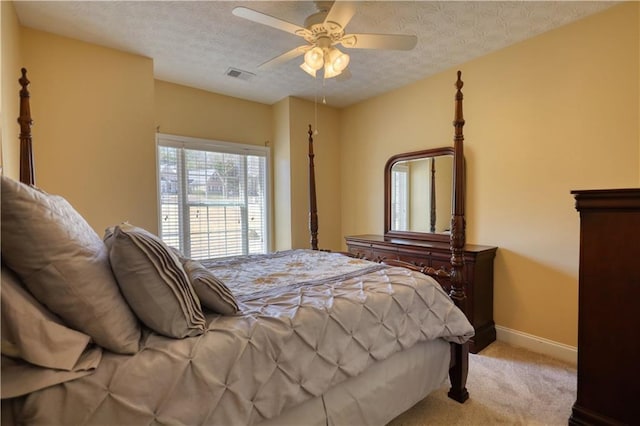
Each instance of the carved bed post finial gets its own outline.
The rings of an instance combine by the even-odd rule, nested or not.
[[[451,222],[451,248],[452,254],[451,261],[452,265],[451,278],[451,288],[450,295],[456,304],[466,313],[466,302],[464,268],[465,222],[464,214],[465,210],[464,203],[465,199],[464,186],[464,176],[463,127],[465,123],[463,116],[463,95],[461,90],[463,86],[463,82],[461,79],[461,71],[458,71],[456,85],[457,91],[455,97],[455,117],[453,123],[455,129],[454,144],[454,201],[453,212]]]
[[[31,129],[32,122],[29,102],[30,94],[27,87],[30,83],[26,75],[27,71],[25,67],[21,69],[22,77],[18,80],[22,88],[20,91],[20,114],[17,120],[20,126],[20,181],[28,185],[35,184],[32,144]]]
[[[311,237],[311,246],[312,250],[318,250],[318,221],[317,208],[316,195],[315,172],[314,163],[313,140],[313,133],[311,124],[309,124],[308,136],[309,135],[308,141],[309,153],[308,152],[309,160],[309,226]]]

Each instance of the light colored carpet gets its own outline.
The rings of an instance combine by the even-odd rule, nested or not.
[[[409,410],[390,422],[388,426],[457,425],[494,425],[498,424],[519,425],[566,425],[576,396],[576,368],[570,364],[496,341],[476,355],[470,354],[467,388],[471,398],[461,405],[447,397],[448,388],[444,387],[428,396]]]

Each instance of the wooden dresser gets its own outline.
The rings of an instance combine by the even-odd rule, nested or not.
[[[470,344],[470,352],[475,353],[481,350],[496,339],[495,324],[493,320],[493,262],[497,247],[466,244],[464,250],[466,287],[466,302],[465,313],[474,327],[476,333]],[[430,266],[436,269],[444,268],[448,271],[451,266],[451,250],[448,242],[436,242],[384,237],[380,235],[361,235],[345,237],[349,252],[358,256],[377,261],[384,259],[400,260],[420,266]],[[438,278],[439,281],[447,292],[450,288],[450,284],[447,279]]]
[[[640,306],[640,189],[573,191],[576,201],[576,208],[580,214],[580,243],[577,390],[577,397],[569,421],[570,425],[598,425],[639,424],[640,420],[640,362],[636,359],[640,354],[640,322],[638,315]]]

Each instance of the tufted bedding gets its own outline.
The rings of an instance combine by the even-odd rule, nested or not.
[[[411,348],[431,341],[464,342],[474,334],[472,327],[435,280],[413,271],[350,258],[337,254],[297,250],[271,255],[208,263],[207,267],[228,283],[240,302],[240,313],[229,316],[206,313],[206,331],[200,336],[174,340],[144,329],[139,352],[130,356],[105,351],[93,374],[34,392],[13,403],[15,422],[34,424],[222,424],[253,424],[275,418],[306,402],[323,397],[333,388],[360,376],[370,367]],[[449,353],[446,349],[440,357],[446,374]],[[441,381],[444,376],[441,370],[432,373]]]

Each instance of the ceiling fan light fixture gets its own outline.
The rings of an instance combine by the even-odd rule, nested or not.
[[[300,68],[315,78],[316,76],[316,70],[308,66],[306,62],[303,62],[300,66]]]
[[[322,68],[324,64],[324,52],[320,47],[316,46],[305,53],[304,58],[304,64],[309,68],[314,70],[318,70]]]
[[[326,63],[324,69],[324,78],[330,78],[338,76],[342,71],[335,68],[332,63]]]
[[[332,48],[329,54],[329,62],[336,71],[341,72],[348,66],[350,59],[349,55],[340,51],[340,50],[336,48]]]

